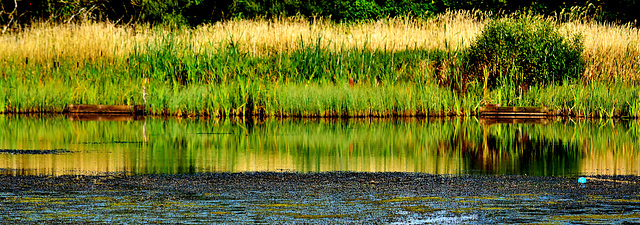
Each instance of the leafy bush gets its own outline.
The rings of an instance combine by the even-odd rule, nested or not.
[[[368,19],[377,19],[377,17],[381,15],[382,10],[379,5],[374,2],[369,0],[357,0],[353,1],[346,1],[342,2],[345,6],[345,12],[344,16],[347,21],[363,20]]]
[[[562,35],[552,21],[526,15],[491,21],[471,46],[469,50],[469,75],[476,79],[486,81],[489,87],[510,83],[526,87],[535,84],[545,84],[562,82],[567,79],[578,78],[582,72],[585,63],[582,57],[583,45],[581,35],[566,37]]]

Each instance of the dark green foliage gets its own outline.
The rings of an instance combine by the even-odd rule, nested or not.
[[[187,22],[186,18],[186,10],[193,5],[197,5],[201,1],[183,0],[165,0],[161,1],[151,0],[142,0],[140,6],[143,13],[140,19],[144,21],[158,21],[162,23],[171,25],[180,24],[184,24]]]
[[[426,1],[418,0],[272,0],[171,0],[165,1],[143,0],[19,0],[17,9],[13,0],[0,0],[0,21],[3,25],[20,24],[24,25],[40,20],[59,22],[81,21],[85,19],[102,21],[107,20],[123,23],[147,23],[156,24],[163,23],[196,26],[203,23],[213,22],[235,18],[253,19],[296,16],[329,18],[334,21],[347,22],[402,16],[425,17],[451,10],[478,10],[491,12],[495,15],[508,14],[518,11],[524,11],[535,14],[546,15],[558,15],[569,12],[584,15],[580,18],[600,21],[630,22],[635,24],[640,15],[640,2],[632,0],[616,1],[561,1],[541,0],[519,1],[494,0],[484,1],[465,1],[443,0]]]
[[[386,16],[392,17],[405,16],[415,16],[419,17],[424,16],[429,16],[442,11],[437,9],[439,9],[434,2],[415,1],[407,0],[378,0],[378,4],[382,6],[382,14]],[[445,9],[445,7],[441,7],[440,9]]]
[[[365,19],[375,19],[382,14],[382,10],[380,6],[371,0],[355,0],[353,1],[343,1],[342,3],[344,6],[344,19],[348,21],[360,20]]]
[[[233,6],[229,12],[235,16],[232,17],[249,18],[263,17],[270,18],[280,16],[294,16],[298,15],[308,17],[312,17],[316,16],[330,18],[335,21],[353,21],[377,19],[389,16],[393,17],[398,16],[414,16],[418,17],[431,15],[437,11],[434,2],[429,2],[406,0],[357,0],[353,1],[331,0],[326,0],[322,1],[318,0],[307,1],[295,0],[282,1],[264,0],[247,0],[234,2]]]
[[[469,49],[469,57],[470,75],[477,80],[486,80],[488,86],[505,85],[509,83],[526,87],[535,84],[547,84],[561,82],[565,80],[578,78],[583,71],[584,61],[582,57],[583,45],[580,35],[567,38],[561,35],[552,21],[530,16],[520,16],[516,17],[497,20],[490,22]]]

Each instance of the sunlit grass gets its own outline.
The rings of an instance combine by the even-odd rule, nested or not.
[[[570,22],[557,25],[567,36],[578,32],[584,36],[586,69],[583,78],[569,85],[532,86],[531,90],[521,93],[514,87],[504,87],[485,93],[481,83],[471,83],[468,92],[459,93],[438,82],[463,71],[465,51],[489,20],[489,16],[479,12],[450,12],[428,19],[390,18],[377,21],[339,24],[324,20],[307,20],[299,18],[284,18],[273,20],[234,20],[203,25],[192,29],[175,29],[142,25],[118,26],[107,22],[64,25],[36,24],[20,32],[0,35],[0,112],[61,112],[67,104],[142,104],[141,92],[144,79],[150,79],[146,85],[149,95],[148,111],[154,114],[236,116],[254,115],[316,117],[369,116],[470,115],[486,102],[517,106],[545,106],[567,115],[600,117],[640,115],[640,97],[636,83],[640,77],[640,38],[636,28],[595,23]]]
[[[637,82],[640,78],[640,33],[638,28],[611,24],[575,21],[561,24],[560,27],[568,33],[578,33],[583,35],[585,47],[584,52],[584,56],[587,62],[584,77],[587,81],[612,81]]]

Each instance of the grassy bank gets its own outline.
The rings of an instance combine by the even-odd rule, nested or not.
[[[326,21],[307,21],[302,19],[258,20],[237,20],[206,25],[191,29],[176,29],[138,25],[126,27],[105,23],[88,23],[73,25],[35,25],[23,32],[0,35],[0,111],[6,113],[29,112],[61,112],[69,104],[143,104],[142,87],[146,87],[148,112],[152,114],[228,116],[247,116],[251,115],[291,117],[377,116],[474,115],[480,105],[491,103],[513,106],[547,106],[562,115],[574,116],[635,117],[640,115],[640,89],[637,84],[640,72],[640,39],[637,29],[596,23],[569,22],[556,24],[565,35],[580,33],[584,38],[585,71],[580,79],[562,84],[534,85],[523,91],[510,83],[492,90],[484,90],[483,82],[469,81],[466,92],[458,92],[450,87],[465,70],[466,50],[488,21],[485,14],[474,12],[454,12],[423,20],[395,18],[369,22],[342,24]]]

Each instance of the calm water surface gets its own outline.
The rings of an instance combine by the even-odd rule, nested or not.
[[[506,124],[472,118],[444,119],[410,119],[298,120],[294,119],[238,122],[222,120],[147,118],[136,120],[129,118],[117,118],[125,121],[84,121],[63,116],[51,117],[32,117],[0,115],[0,173],[17,175],[32,174],[54,175],[73,174],[99,174],[109,172],[129,172],[135,174],[217,172],[274,171],[318,172],[322,171],[419,172],[438,174],[520,174],[554,176],[571,176],[579,174],[640,175],[640,125],[638,121],[589,120],[550,120],[533,123]]]

